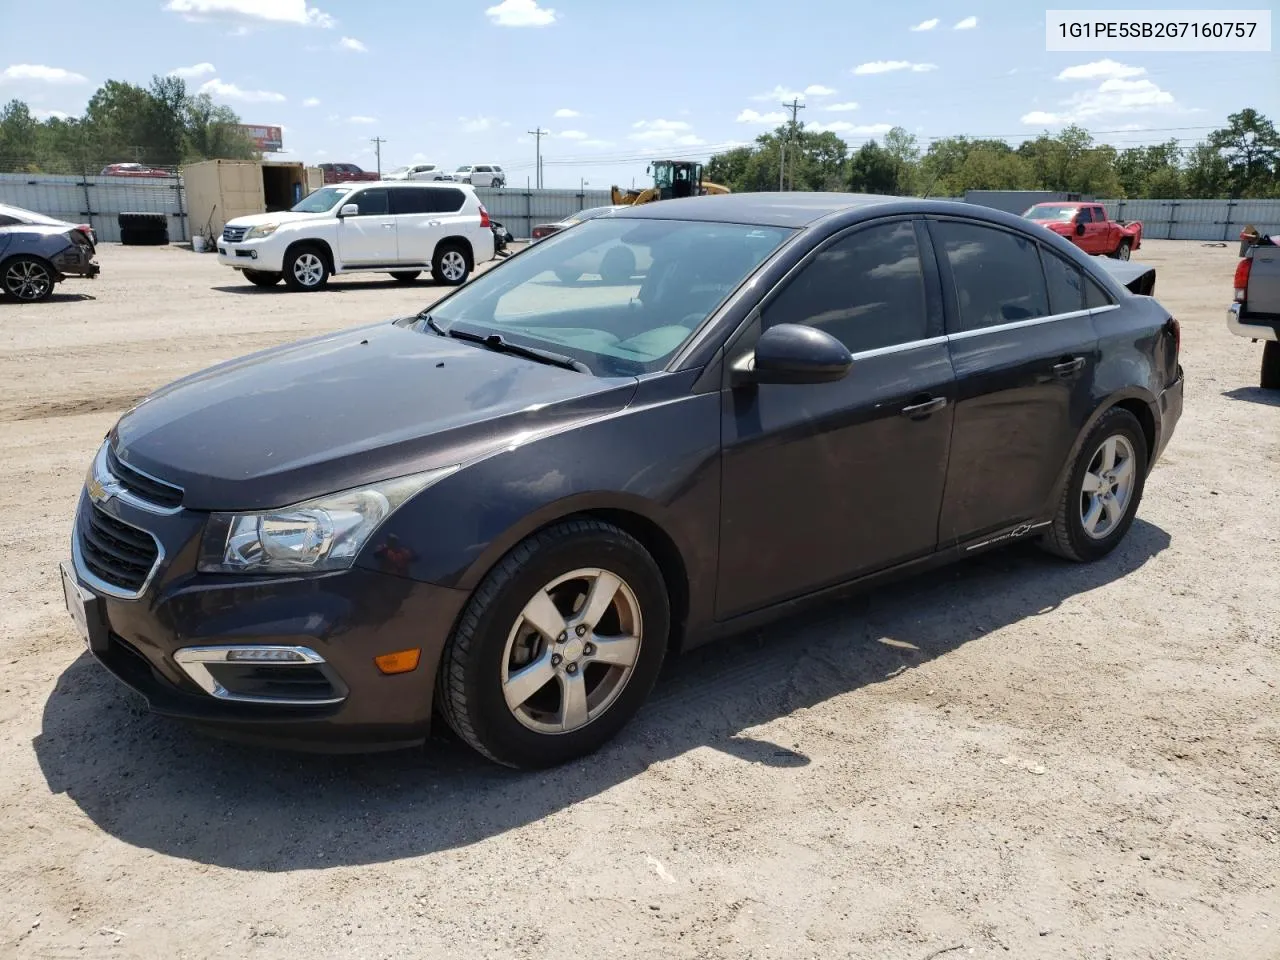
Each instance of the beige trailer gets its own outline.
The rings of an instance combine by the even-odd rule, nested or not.
[[[191,164],[181,169],[192,237],[200,234],[208,240],[216,240],[227,221],[242,216],[289,209],[303,197],[323,185],[323,172],[317,167],[305,167],[301,162],[224,160],[218,159]]]

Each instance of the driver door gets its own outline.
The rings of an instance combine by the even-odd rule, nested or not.
[[[344,266],[351,267],[387,265],[394,265],[398,259],[397,221],[390,211],[387,188],[361,190],[345,200],[343,206],[353,203],[360,207],[356,215],[341,217],[338,229],[339,254]]]

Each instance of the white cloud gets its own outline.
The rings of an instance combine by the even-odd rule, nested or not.
[[[72,115],[66,112],[55,109],[37,109],[32,111],[33,116],[38,120],[57,119],[64,120],[71,119]]]
[[[368,48],[364,43],[355,38],[343,36],[340,40],[338,45],[341,49],[362,53],[368,52]]]
[[[590,139],[588,133],[578,130],[565,130],[556,135],[561,138],[566,139],[584,141]]]
[[[936,65],[929,63],[915,63],[903,60],[893,61],[874,61],[860,64],[851,71],[856,75],[872,75],[907,70],[914,72],[927,72],[937,69]]]
[[[850,112],[858,109],[859,105],[857,102],[850,101],[825,105],[822,109],[829,112]]]
[[[459,117],[458,121],[462,126],[463,131],[469,133],[476,133],[488,130],[492,127],[493,119],[483,116],[477,116],[473,118],[463,117]]]
[[[323,157],[328,155],[327,151],[323,149],[315,150],[313,154],[316,158]]]
[[[348,123],[363,125],[368,125],[375,124],[378,122],[377,118],[365,115],[352,115],[347,118]]]
[[[556,110],[553,116],[556,118],[561,119],[575,118],[581,115],[579,111],[568,108],[561,108]]]
[[[601,139],[588,139],[581,142],[585,146],[596,148],[606,148],[614,146],[614,142]]]
[[[61,68],[30,64],[16,64],[8,67],[0,75],[0,81],[36,81],[54,84],[77,84],[87,82],[87,78],[80,74]]]
[[[857,125],[844,121],[835,121],[829,124],[817,123],[807,126],[807,129],[818,133],[827,132],[873,136],[883,135],[892,129],[892,125],[887,123]]]
[[[540,27],[552,24],[558,18],[555,9],[539,7],[537,0],[503,0],[503,2],[484,10],[491,22],[499,26],[516,27]]]
[[[1146,73],[1145,68],[1124,64],[1108,59],[1067,67],[1057,75],[1057,79],[1062,81],[1075,80],[1097,80],[1111,78],[1128,78],[1140,76]]]
[[[201,62],[191,66],[179,67],[169,71],[168,76],[192,80],[208,75],[216,73],[216,68],[212,63],[206,62]]]
[[[302,102],[302,106],[305,107],[311,108],[319,106],[322,102],[317,98],[313,97],[309,97]]]
[[[738,123],[772,124],[780,123],[786,120],[786,114],[779,111],[773,111],[763,114],[751,109],[743,109],[736,118]]]
[[[812,84],[805,88],[804,94],[809,96],[820,97],[830,96],[838,92],[834,89],[820,84]]]
[[[969,16],[957,22],[952,29],[957,30],[967,30],[976,28],[979,19],[975,16]]]
[[[1032,125],[1054,125],[1089,122],[1101,117],[1148,112],[1184,112],[1169,91],[1163,89],[1148,78],[1132,79],[1111,75],[1096,88],[1082,91],[1059,103],[1062,109],[1055,111],[1034,110],[1020,117],[1022,123]]]
[[[751,100],[758,102],[804,100],[806,96],[820,97],[832,95],[838,91],[820,84],[812,84],[803,89],[795,89],[776,85],[774,89],[768,92],[750,97]]]
[[[226,83],[215,77],[202,85],[198,92],[207,93],[215,98],[249,103],[268,102],[284,102],[287,98],[278,92],[255,90],[244,90],[232,83]]]
[[[932,30],[938,26],[940,19],[935,17],[925,20],[918,24],[909,28],[912,31],[919,32]]]
[[[632,125],[635,132],[628,135],[629,139],[636,141],[660,143],[669,145],[688,146],[702,145],[705,141],[689,132],[691,128],[690,124],[684,121],[673,121],[662,119],[648,121],[638,121]]]
[[[163,9],[183,15],[190,20],[215,19],[229,19],[271,24],[290,24],[331,28],[335,23],[334,18],[316,8],[307,6],[305,0],[169,0]]]

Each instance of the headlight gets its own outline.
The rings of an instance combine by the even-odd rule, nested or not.
[[[409,498],[458,469],[455,465],[337,493],[276,510],[244,514],[214,513],[205,528],[198,568],[202,572],[227,573],[277,573],[338,570],[350,567],[362,547],[386,518]]]
[[[269,223],[251,227],[244,236],[243,240],[249,240],[265,238],[273,234],[278,228],[280,224]]]

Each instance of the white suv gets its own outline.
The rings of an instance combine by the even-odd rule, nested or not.
[[[500,166],[493,164],[482,164],[478,165],[465,165],[458,168],[452,175],[452,179],[457,182],[467,183],[477,187],[483,187],[500,188],[505,186],[505,173]]]
[[[439,181],[451,179],[446,171],[436,164],[422,163],[398,168],[383,176],[383,180],[397,181],[402,180],[427,181]]]
[[[272,287],[283,278],[291,290],[308,291],[323,288],[331,274],[366,271],[390,273],[397,281],[412,282],[427,268],[438,284],[461,285],[476,265],[494,258],[494,237],[489,216],[471,186],[451,183],[381,182],[330,185],[313,192],[289,211],[239,217],[228,222],[218,243],[218,262],[243,272],[247,280],[261,287]]]

